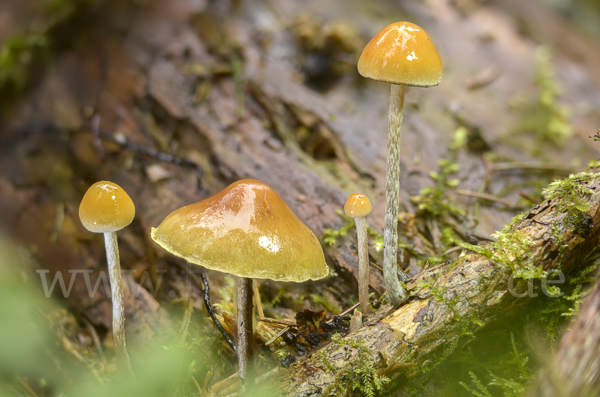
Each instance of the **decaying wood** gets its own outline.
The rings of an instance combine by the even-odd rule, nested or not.
[[[594,289],[590,294],[580,311],[578,318],[563,337],[558,350],[556,354],[546,367],[541,371],[538,381],[530,396],[557,397],[579,396],[583,397],[600,396],[600,335],[598,331],[600,327],[600,283],[597,283]]]
[[[524,280],[513,280],[510,269],[494,258],[511,254],[492,247],[492,259],[482,254],[473,253],[462,256],[455,262],[444,264],[425,270],[407,283],[410,297],[406,304],[390,313],[390,307],[381,309],[374,319],[346,337],[363,343],[370,350],[370,360],[379,373],[394,378],[404,374],[410,376],[415,369],[432,364],[432,354],[447,349],[452,349],[463,333],[476,331],[491,321],[500,313],[506,313],[528,300],[528,283]],[[555,213],[559,199],[548,200],[530,210],[523,219],[512,227],[513,232],[518,231],[532,241],[529,257],[534,266],[542,265],[545,270],[560,269],[566,272],[586,264],[586,259],[596,248],[600,234],[600,173],[592,181],[585,183],[592,193],[583,199],[591,205],[587,213],[590,218],[589,229],[580,234],[572,229],[565,213]],[[306,359],[293,364],[289,369],[280,368],[261,382],[270,392],[298,396],[338,394],[336,383],[345,369],[357,361],[358,348],[331,343],[318,354],[313,354]],[[562,241],[557,241],[551,229],[553,222],[564,232]],[[562,253],[558,259],[560,247],[564,247]]]

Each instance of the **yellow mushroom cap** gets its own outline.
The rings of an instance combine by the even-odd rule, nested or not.
[[[117,231],[129,225],[132,221],[135,215],[135,207],[131,199],[123,189],[117,184],[107,181],[101,181],[92,185],[85,194],[81,202],[79,209],[79,213],[80,219],[84,227],[88,230],[95,233],[101,233]]]
[[[167,216],[157,228],[152,228],[151,235],[154,241],[171,253],[185,259],[189,262],[211,269],[247,278],[256,278],[300,282],[310,279],[320,279],[329,274],[320,242],[312,232],[291,210],[276,192],[268,185],[257,180],[245,179],[232,184],[220,192],[206,199],[179,209]]]
[[[372,205],[368,197],[361,193],[355,193],[348,197],[344,206],[344,210],[347,216],[354,218],[361,217],[368,215],[372,210]]]
[[[389,25],[378,33],[365,47],[358,61],[358,71],[364,77],[388,83],[424,87],[436,86],[441,82],[442,74],[442,64],[440,56],[427,34],[421,27],[409,22],[397,22]]]

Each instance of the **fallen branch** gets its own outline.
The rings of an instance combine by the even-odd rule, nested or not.
[[[586,265],[586,260],[597,247],[600,234],[600,173],[589,172],[571,176],[548,192],[550,198],[522,215],[516,217],[510,225],[497,234],[497,242],[484,246],[469,246],[475,253],[464,253],[455,261],[424,270],[406,284],[411,296],[404,305],[394,311],[389,306],[382,309],[361,328],[287,368],[279,368],[260,378],[260,392],[298,396],[321,395],[341,395],[352,390],[350,378],[353,368],[361,368],[362,360],[375,370],[370,378],[376,382],[379,376],[397,377],[403,375],[410,377],[418,371],[432,366],[450,354],[458,344],[461,335],[470,335],[502,313],[506,313],[528,301],[528,290],[533,290],[530,277],[545,278],[551,270],[569,271]],[[539,292],[539,284],[534,293]]]

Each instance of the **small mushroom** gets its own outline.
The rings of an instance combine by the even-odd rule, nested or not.
[[[429,87],[439,85],[442,75],[442,64],[440,56],[424,30],[417,25],[407,22],[397,22],[389,25],[378,33],[365,47],[358,61],[358,71],[364,77],[392,84],[390,97],[386,176],[386,199],[384,233],[384,281],[392,304],[398,305],[408,298],[406,292],[397,278],[398,222],[400,148],[400,135],[403,113],[405,86]]]
[[[351,317],[351,323],[350,328],[352,332],[353,332],[362,327],[363,319],[363,312],[361,311],[355,310],[352,316]]]
[[[317,280],[329,274],[320,242],[308,227],[296,216],[282,199],[269,185],[256,180],[248,179],[235,182],[220,192],[206,199],[179,209],[167,216],[157,228],[152,228],[151,235],[154,241],[169,252],[190,262],[208,268],[237,276],[237,319],[238,324],[237,343],[239,374],[245,390],[249,363],[252,355],[251,345],[252,335],[252,279],[267,279],[282,281],[302,282],[310,279]]]
[[[81,202],[79,209],[80,220],[85,228],[94,233],[103,233],[105,242],[112,298],[113,312],[113,337],[116,356],[119,364],[128,374],[133,375],[130,360],[126,349],[124,303],[118,245],[116,231],[123,229],[131,223],[135,215],[135,206],[131,199],[121,187],[114,183],[107,181],[102,181],[94,184],[88,189]]]
[[[361,193],[355,193],[348,197],[344,206],[344,210],[347,216],[354,218],[357,232],[357,239],[359,262],[359,275],[358,279],[359,289],[359,301],[362,314],[366,316],[370,313],[368,288],[369,284],[369,273],[368,246],[366,217],[372,210],[372,206],[368,197]]]

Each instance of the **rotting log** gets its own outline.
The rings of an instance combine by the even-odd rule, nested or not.
[[[577,320],[571,326],[567,333],[563,336],[556,354],[541,371],[535,386],[531,391],[530,397],[542,396],[547,397],[588,396],[600,396],[600,335],[598,331],[600,327],[600,283],[597,283],[580,310]]]
[[[395,311],[388,307],[383,308],[360,328],[343,338],[360,342],[368,350],[370,363],[378,374],[393,378],[405,375],[410,376],[420,369],[433,365],[436,354],[449,355],[457,345],[461,335],[472,334],[501,314],[505,314],[528,301],[529,280],[513,278],[513,271],[518,269],[517,262],[535,267],[541,266],[545,271],[560,270],[566,272],[586,265],[595,251],[600,235],[600,173],[593,169],[593,174],[588,173],[586,178],[575,180],[585,187],[583,197],[577,198],[590,205],[583,217],[586,227],[574,227],[569,211],[560,212],[566,203],[563,198],[548,199],[516,219],[506,232],[526,238],[529,242],[526,251],[516,246],[493,244],[486,247],[487,253],[473,253],[461,255],[455,262],[442,264],[425,270],[408,281],[409,300]],[[282,395],[305,396],[342,394],[339,388],[352,365],[356,363],[359,348],[332,342],[319,351],[287,368],[278,368],[260,378],[261,393],[268,395]],[[506,258],[514,262],[507,267]],[[212,390],[217,396],[219,390]]]

